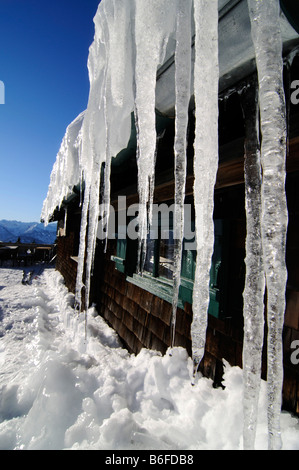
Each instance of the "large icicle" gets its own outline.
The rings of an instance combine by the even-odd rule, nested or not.
[[[247,87],[243,88],[240,94],[245,124],[245,161],[244,165],[245,181],[245,199],[247,232],[246,241],[246,273],[245,286],[243,295],[244,303],[243,311],[244,319],[243,364],[244,390],[244,408],[243,435],[244,449],[249,450],[254,449],[258,410],[258,403],[261,379],[261,362],[264,332],[264,299],[265,281],[262,252],[261,219],[262,208],[261,195],[261,171],[259,129],[259,117],[258,96],[255,80]]]
[[[196,128],[194,148],[195,152],[194,159],[194,178],[195,222],[197,249],[197,255],[193,297],[193,320],[191,328],[192,348],[194,367],[194,375],[203,356],[205,347],[209,298],[209,287],[211,260],[213,252],[214,240],[213,210],[214,204],[214,189],[218,165],[218,89],[219,75],[218,52],[218,2],[209,0],[194,0],[195,31],[195,54],[194,87],[196,111]]]
[[[88,308],[91,280],[91,275],[95,252],[98,223],[100,212],[100,185],[102,164],[105,163],[104,192],[104,209],[109,215],[110,193],[110,169],[112,158],[127,145],[131,130],[131,114],[133,110],[133,92],[132,85],[133,81],[131,21],[132,2],[128,0],[111,0],[100,5],[94,20],[95,24],[95,39],[90,49],[88,64],[90,81],[91,86],[83,133],[82,163],[84,184],[84,198],[82,212],[76,295],[78,305],[81,309],[82,293],[82,288],[85,287],[85,307]],[[110,133],[112,123],[117,127],[117,132]]]
[[[267,353],[268,419],[269,449],[280,449],[282,444],[281,440],[280,427],[281,400],[283,375],[282,352],[282,334],[285,306],[285,293],[287,274],[285,260],[285,253],[287,222],[287,211],[285,189],[286,124],[286,116],[283,83],[282,41],[279,21],[280,7],[279,0],[270,0],[264,1],[248,0],[259,81],[259,94],[262,138],[261,157],[263,173],[262,196],[262,239],[267,291],[267,312],[268,334]]]
[[[175,202],[174,223],[175,237],[174,260],[174,279],[173,293],[171,331],[171,347],[174,347],[176,316],[180,283],[181,263],[184,229],[184,210],[185,190],[187,163],[187,139],[188,115],[191,87],[191,42],[192,38],[191,27],[191,16],[192,0],[179,0],[178,5],[176,38],[175,67],[176,116],[175,125],[175,140],[174,144],[175,166]]]
[[[168,38],[173,29],[173,24],[176,10],[171,0],[153,0],[149,2],[145,0],[137,0],[135,6],[135,45],[136,49],[135,66],[135,111],[137,134],[138,191],[139,195],[139,234],[140,248],[143,243],[143,251],[139,250],[139,257],[141,269],[145,255],[145,249],[149,223],[148,215],[151,211],[150,206],[152,201],[155,166],[156,138],[156,117],[155,112],[156,90],[156,77],[158,66],[163,64]]]
[[[96,244],[96,238],[99,216],[100,212],[99,208],[100,200],[100,189],[101,171],[102,163],[107,161],[107,153],[109,150],[107,135],[108,132],[106,103],[108,90],[109,76],[109,54],[110,50],[109,33],[109,14],[107,14],[104,3],[102,15],[103,15],[101,38],[101,44],[102,54],[105,59],[104,65],[101,76],[101,94],[96,96],[92,89],[91,96],[93,96],[93,100],[92,104],[98,104],[94,110],[91,104],[91,113],[92,118],[89,124],[91,132],[90,139],[90,144],[92,149],[91,154],[92,159],[91,166],[91,173],[89,177],[89,183],[90,185],[88,199],[88,225],[84,227],[87,234],[87,239],[85,239],[86,254],[85,267],[85,313],[89,306],[89,301],[91,281],[91,274]],[[96,150],[95,138],[97,125],[102,125],[102,147]]]
[[[108,223],[110,215],[110,193],[111,187],[110,180],[112,160],[119,150],[118,143],[118,132],[113,132],[112,129],[119,115],[124,117],[124,112],[127,114],[123,120],[126,128],[130,131],[131,121],[131,113],[133,110],[133,87],[132,36],[132,27],[131,20],[133,8],[131,0],[113,0],[110,4],[107,3],[102,6],[106,12],[109,35],[109,52],[107,55],[108,68],[104,94],[104,118],[106,134],[106,149],[104,179],[103,204],[105,215],[105,220],[107,221],[106,234],[108,237]],[[121,127],[124,123],[120,123]],[[107,239],[105,248],[107,247]]]
[[[91,46],[88,61],[88,67],[90,83],[90,88],[89,99],[82,131],[83,135],[82,152],[81,160],[82,164],[84,187],[83,202],[82,207],[78,261],[76,285],[76,302],[79,312],[82,307],[82,296],[86,281],[86,278],[89,284],[89,279],[84,273],[85,269],[86,255],[89,257],[88,262],[90,265],[90,251],[88,245],[88,222],[93,209],[90,205],[90,197],[94,198],[93,190],[93,182],[96,176],[94,172],[95,160],[100,157],[96,153],[95,145],[96,123],[102,124],[103,111],[100,105],[102,100],[107,66],[107,62],[105,38],[107,37],[107,26],[104,16],[99,7],[95,20],[95,40]],[[85,290],[85,302],[87,295]],[[102,135],[103,129],[100,129]],[[98,58],[98,63],[95,59]],[[85,305],[86,309],[89,306]]]

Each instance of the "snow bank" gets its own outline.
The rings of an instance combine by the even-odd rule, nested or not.
[[[138,356],[132,355],[122,348],[117,335],[91,307],[88,312],[88,333],[85,341],[85,315],[79,315],[73,310],[74,297],[67,290],[59,273],[52,269],[47,269],[40,275],[34,278],[32,285],[21,285],[22,270],[1,268],[0,276],[0,449],[102,449],[107,450],[128,449],[132,450],[149,449],[159,450],[242,449],[243,412],[242,407],[243,384],[242,371],[225,363],[224,389],[214,389],[211,380],[199,376],[196,386],[191,386],[192,362],[183,348],[174,348],[172,356],[162,356],[155,351],[143,350]],[[281,413],[283,448],[299,450],[299,422],[288,413]],[[266,385],[263,381],[260,397],[256,449],[267,449]]]

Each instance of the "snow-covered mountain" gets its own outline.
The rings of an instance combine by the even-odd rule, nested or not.
[[[42,223],[32,222],[24,222],[16,221],[0,220],[0,241],[5,242],[16,242],[19,238],[22,243],[30,243],[51,244],[55,242],[57,225],[56,223],[50,224],[46,227]]]

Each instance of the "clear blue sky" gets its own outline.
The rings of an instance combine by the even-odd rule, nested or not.
[[[67,126],[87,105],[89,90],[87,63],[89,48],[94,38],[94,28],[93,19],[100,0],[0,0],[0,79],[5,85],[5,103],[0,105],[0,219],[27,221],[39,221],[43,202],[46,196],[52,168]]]

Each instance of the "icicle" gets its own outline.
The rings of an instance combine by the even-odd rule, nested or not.
[[[76,294],[77,302],[81,309],[82,290],[85,286],[85,308],[88,308],[90,295],[91,277],[96,246],[96,240],[100,210],[100,186],[102,166],[105,162],[103,205],[109,219],[110,197],[110,172],[112,157],[127,145],[131,130],[131,113],[133,109],[133,93],[132,89],[133,75],[133,70],[131,58],[132,43],[131,30],[131,13],[132,5],[131,0],[113,0],[104,3],[99,7],[95,20],[95,40],[91,46],[88,63],[91,86],[88,105],[83,129],[82,164],[85,190],[82,213]],[[117,128],[117,132],[110,132],[112,124]],[[108,237],[108,226],[105,231]]]
[[[105,157],[104,182],[103,199],[103,210],[105,214],[105,220],[107,221],[105,229],[106,230],[105,247],[105,251],[106,253],[108,238],[108,230],[110,210],[110,194],[111,186],[110,182],[111,164],[112,159],[110,147],[110,125],[111,125],[109,113],[107,105],[107,99],[110,98],[110,77],[106,75],[105,80],[105,85],[103,101],[104,118],[105,138],[105,150],[106,148]],[[99,173],[100,175],[101,168],[98,168]],[[99,199],[98,202],[99,205]]]
[[[127,114],[124,122],[129,125],[129,132],[131,123],[130,117],[133,100],[132,85],[132,68],[131,51],[132,47],[131,34],[127,18],[129,18],[132,6],[129,0],[122,1],[118,0],[114,0],[109,4],[105,4],[104,7],[106,13],[108,26],[108,36],[105,42],[110,45],[107,54],[107,67],[104,88],[103,106],[104,112],[105,144],[105,161],[104,178],[103,201],[103,210],[105,214],[105,220],[107,223],[105,229],[106,233],[105,246],[104,250],[106,251],[108,239],[108,228],[110,213],[110,197],[111,185],[110,181],[112,160],[118,141],[117,132],[110,132],[118,116],[123,109]]]
[[[65,211],[64,216],[64,230],[66,234],[67,219],[68,213],[68,209],[66,205],[64,208],[64,213]]]
[[[268,417],[268,429],[269,449],[280,449],[282,445],[280,430],[281,399],[283,376],[282,351],[282,334],[285,306],[285,293],[287,274],[285,260],[285,252],[287,221],[287,211],[285,189],[286,124],[285,100],[283,86],[283,78],[282,43],[279,19],[280,9],[279,0],[270,0],[264,1],[248,0],[251,22],[252,36],[255,49],[257,67],[259,82],[259,94],[262,138],[261,157],[263,173],[262,190],[262,235],[263,251],[267,290],[267,312],[268,334],[267,357]]]
[[[187,160],[187,137],[188,115],[191,87],[191,41],[192,37],[191,28],[191,16],[192,0],[179,0],[177,16],[175,63],[176,116],[174,152],[175,156],[175,202],[174,223],[175,237],[174,260],[173,292],[171,330],[171,349],[174,345],[175,336],[176,316],[180,283],[181,262],[183,242],[184,226],[184,210],[185,188]]]
[[[244,429],[243,433],[244,449],[249,450],[254,449],[258,410],[258,403],[261,379],[261,363],[264,329],[264,298],[265,282],[262,251],[261,221],[261,172],[259,130],[259,112],[256,82],[252,82],[252,86],[243,89],[240,94],[245,124],[245,161],[244,165],[245,181],[245,199],[247,232],[246,241],[246,273],[245,286],[243,295],[244,303],[243,313],[244,319],[243,366],[244,388]]]
[[[146,241],[148,228],[147,211],[150,193],[150,181],[152,182],[154,178],[154,159],[156,148],[155,103],[156,70],[157,66],[157,57],[155,57],[155,44],[153,44],[153,54],[146,50],[146,46],[147,38],[144,38],[144,31],[149,27],[143,25],[139,15],[144,16],[143,12],[139,10],[138,5],[143,4],[137,1],[136,8],[136,109],[136,126],[138,130],[137,134],[138,142],[137,162],[138,168],[139,215],[139,260],[146,257],[141,254],[141,244],[144,244],[144,252]]]
[[[79,190],[79,205],[80,209],[82,207],[83,199],[83,188],[84,184],[83,179],[83,173],[82,170],[80,175]]]
[[[86,264],[86,268],[85,295],[85,308],[88,309],[89,304],[91,277],[92,266],[93,264],[96,246],[96,236],[98,227],[99,213],[100,208],[99,203],[100,183],[101,173],[100,169],[101,163],[96,160],[95,159],[93,167],[93,179],[91,187],[89,204],[88,223],[87,247]]]
[[[138,0],[135,4],[135,45],[136,51],[135,74],[135,112],[137,135],[137,153],[138,179],[139,207],[139,260],[145,260],[145,254],[148,226],[151,222],[148,218],[148,211],[152,213],[150,206],[150,196],[153,192],[153,187],[155,172],[156,130],[155,102],[156,94],[156,77],[158,66],[162,64],[169,35],[173,30],[173,24],[175,13],[171,0],[154,0],[150,2],[146,0]],[[143,245],[143,253],[140,252]]]
[[[96,153],[95,144],[96,134],[95,129],[97,123],[102,123],[102,114],[98,100],[98,93],[102,101],[103,83],[103,78],[107,66],[104,62],[103,68],[97,68],[95,63],[94,56],[106,57],[106,49],[104,39],[106,32],[106,24],[103,20],[103,26],[99,35],[99,40],[91,46],[89,58],[89,71],[91,86],[88,105],[82,130],[82,152],[81,156],[82,172],[82,178],[84,182],[84,189],[81,216],[78,262],[77,268],[76,291],[75,295],[77,310],[82,311],[82,292],[85,287],[85,305],[89,294],[89,274],[91,263],[91,254],[90,250],[92,225],[89,220],[94,213],[94,208],[90,206],[91,200],[94,196],[93,191],[93,182],[95,178],[94,168],[98,157]],[[85,261],[88,265],[85,271]],[[84,306],[88,309],[88,304]],[[86,289],[86,281],[87,283],[87,292]]]
[[[112,157],[110,154],[110,145],[109,132],[110,126],[109,128],[107,124],[107,136],[106,151],[106,155],[104,175],[104,183],[103,202],[103,206],[105,214],[106,225],[105,230],[106,235],[105,240],[104,253],[107,249],[108,238],[109,234],[109,227],[110,207],[110,203],[111,181],[110,183],[111,167]]]
[[[194,367],[194,377],[204,353],[206,334],[209,299],[209,285],[211,260],[213,252],[214,240],[213,208],[214,204],[214,189],[218,165],[218,86],[219,76],[218,53],[218,2],[207,0],[195,0],[194,5],[195,29],[195,55],[194,86],[196,110],[196,130],[194,148],[195,152],[194,159],[194,194],[196,221],[195,219],[197,255],[193,297],[193,321],[191,326],[192,348]]]
[[[76,287],[75,298],[76,308],[80,313],[82,305],[82,290],[84,286],[83,279],[84,266],[85,260],[86,243],[86,239],[88,216],[89,203],[90,191],[90,187],[86,184],[84,195],[81,217],[80,235],[79,244],[78,263],[77,268]]]
[[[100,199],[96,197],[99,191],[98,184],[100,176],[97,170],[99,166],[97,157],[95,152],[94,139],[92,138],[96,113],[91,106],[86,115],[86,120],[83,129],[83,140],[82,153],[84,156],[83,163],[84,167],[83,172],[84,187],[83,200],[81,215],[81,220],[77,271],[76,286],[76,293],[75,295],[77,310],[82,311],[82,291],[85,287],[85,311],[88,307],[88,303],[90,287],[90,275],[94,252],[93,247],[95,243],[95,236],[96,230],[95,226],[98,219],[97,214]],[[91,100],[92,94],[90,94],[90,102]]]
[[[88,199],[84,201],[83,209],[84,213],[84,226],[80,228],[86,235],[80,239],[80,253],[79,257],[78,272],[81,279],[84,274],[85,278],[84,286],[85,288],[85,334],[87,329],[87,317],[86,313],[89,306],[91,279],[91,274],[96,245],[96,238],[100,208],[99,204],[101,171],[102,162],[106,160],[110,150],[108,139],[108,130],[107,108],[106,104],[109,85],[109,54],[110,50],[109,23],[111,11],[106,11],[104,3],[102,14],[102,26],[100,35],[101,41],[101,55],[105,58],[103,67],[100,74],[100,81],[96,81],[90,95],[89,106],[90,111],[89,116],[89,137],[87,145],[89,150],[89,160],[87,163],[86,186]],[[96,134],[98,125],[101,125],[102,148],[97,148],[97,139]],[[78,288],[80,290],[80,280],[77,278]],[[85,275],[83,272],[84,264],[85,266]],[[81,291],[83,286],[83,280],[81,286]]]

